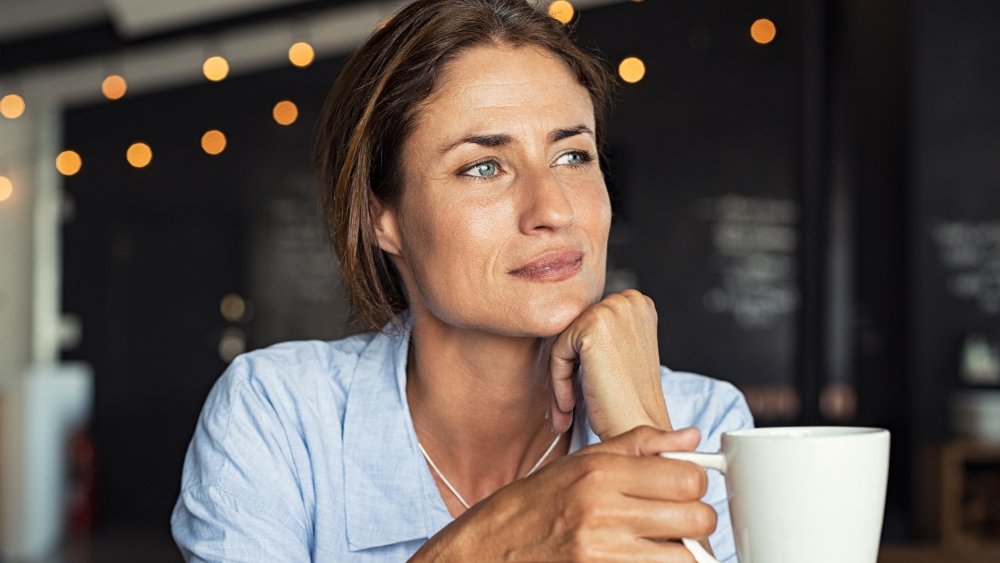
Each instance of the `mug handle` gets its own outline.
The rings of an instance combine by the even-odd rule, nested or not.
[[[727,470],[727,464],[725,456],[720,453],[674,452],[661,452],[659,455],[664,458],[692,462],[706,468],[714,469],[724,474]],[[697,563],[719,563],[698,541],[688,538],[682,538],[682,543],[691,553],[694,557]]]

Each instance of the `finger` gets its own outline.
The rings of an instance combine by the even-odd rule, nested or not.
[[[591,560],[670,563],[691,563],[696,561],[688,550],[678,542],[658,541],[603,529],[587,535],[582,545],[572,540],[559,542],[555,546],[548,542],[509,549],[507,560],[521,561]]]
[[[573,386],[573,382],[579,358],[579,352],[574,343],[575,339],[575,324],[571,326],[557,337],[552,345],[550,356],[550,374],[552,385],[552,392],[559,410],[563,412],[570,412],[573,408],[575,401]]]
[[[632,457],[620,456],[614,462],[612,482],[617,491],[630,497],[649,500],[683,502],[696,501],[702,498],[707,491],[708,480],[706,471],[695,463],[654,457]]]
[[[588,550],[594,555],[593,559],[613,561],[672,563],[695,563],[696,561],[691,553],[680,542],[656,540],[639,537],[631,538],[595,549]]]
[[[637,541],[633,552],[636,556],[633,560],[630,556],[629,561],[651,561],[673,563],[696,563],[696,560],[689,550],[678,542],[653,540],[642,538]]]
[[[612,439],[581,451],[591,450],[595,452],[612,453],[630,456],[654,456],[664,451],[693,451],[700,441],[700,432],[697,428],[691,427],[673,431],[663,431],[647,426],[640,426]]]
[[[573,411],[571,408],[569,412],[563,412],[558,406],[554,395],[550,398],[549,413],[549,417],[553,433],[560,434],[567,431],[571,425],[573,416]]]
[[[711,506],[700,501],[678,502],[667,502],[642,499],[625,499],[619,521],[622,525],[627,526],[630,532],[637,536],[654,540],[670,540],[684,538],[702,540],[706,539],[714,532],[717,525],[717,514]]]

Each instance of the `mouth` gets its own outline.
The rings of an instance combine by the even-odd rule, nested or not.
[[[509,272],[512,276],[529,281],[542,282],[553,282],[565,280],[571,278],[581,270],[583,253],[577,250],[564,250],[547,253]]]

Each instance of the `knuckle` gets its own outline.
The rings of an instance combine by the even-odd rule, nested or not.
[[[647,297],[638,290],[634,288],[630,288],[621,292],[621,295],[631,299],[637,299],[643,298]]]
[[[658,430],[651,426],[647,425],[643,425],[635,428],[631,431],[639,441],[644,442],[651,440],[662,434],[662,431]]]
[[[605,520],[603,515],[603,511],[598,503],[594,502],[586,502],[581,504],[578,516],[580,525],[578,530],[600,528],[603,524]]]
[[[696,503],[691,510],[687,511],[689,524],[693,533],[697,537],[708,537],[715,530],[717,523],[717,515],[712,507],[704,503]]]
[[[587,456],[588,459],[583,460],[581,466],[582,473],[579,480],[580,485],[592,490],[592,488],[607,482],[609,475],[609,469],[606,457],[600,454]]]
[[[707,474],[703,469],[696,467],[688,467],[680,477],[680,486],[681,492],[685,497],[693,500],[702,498],[707,490]]]
[[[572,561],[592,561],[596,559],[597,555],[594,551],[588,539],[589,534],[585,531],[577,528],[572,534],[566,550],[568,559]]]
[[[597,305],[592,309],[587,323],[593,331],[602,332],[607,331],[610,327],[612,321],[611,318],[614,313],[612,308],[606,305]]]
[[[616,311],[624,306],[628,305],[630,301],[628,296],[624,293],[610,294],[599,303],[602,304],[612,311]]]

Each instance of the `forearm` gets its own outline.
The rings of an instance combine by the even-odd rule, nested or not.
[[[483,514],[493,508],[489,505],[496,504],[491,499],[481,504],[474,506],[427,541],[409,560],[414,563],[441,562],[460,562],[478,560],[497,560],[503,558],[503,550],[498,541],[498,534],[487,529],[488,523],[497,519],[496,515]]]
[[[454,522],[426,542],[421,548],[409,561],[413,563],[426,563],[433,562],[440,563],[469,561],[481,556],[476,554],[470,549],[472,542],[468,541],[469,534],[464,534]]]

